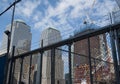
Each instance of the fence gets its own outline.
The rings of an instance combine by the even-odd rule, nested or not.
[[[15,51],[15,47],[13,47],[13,53],[11,57],[10,59],[9,57],[9,68],[8,70],[9,74],[7,75],[7,79],[6,84],[107,84],[119,84],[119,69],[118,65],[119,61],[119,55],[118,42],[119,38],[117,34],[120,26],[120,24],[115,24],[113,25],[109,25],[99,29],[85,32],[83,33],[77,34],[67,39],[50,45],[44,46],[38,49],[28,52],[18,55],[14,55]],[[44,43],[44,39],[41,44],[42,46]]]

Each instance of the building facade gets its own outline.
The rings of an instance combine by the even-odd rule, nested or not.
[[[24,51],[30,51],[31,45],[31,40],[32,36],[31,33],[30,26],[27,25],[24,21],[20,20],[17,20],[13,22],[12,32],[11,37],[10,52],[11,52],[13,46],[15,46],[16,50],[20,51],[18,52],[21,53]],[[7,37],[8,39],[7,35],[4,34],[3,37],[1,45],[2,44],[0,51],[1,49],[1,52],[4,48],[4,53],[8,52],[7,51]],[[6,30],[9,30],[10,32],[11,24],[9,24],[6,28]],[[17,51],[16,54],[18,54]]]
[[[50,84],[51,82],[51,50],[47,50],[49,51],[45,51],[43,55],[43,59],[42,72],[42,84]],[[48,28],[44,30],[41,35],[40,41],[44,40],[43,41],[43,47],[49,45],[60,41],[61,39],[61,35],[59,31],[55,29],[51,28]],[[64,64],[62,59],[62,55],[61,51],[57,50],[55,50],[55,84],[64,84],[63,76],[64,72],[63,73],[64,69]],[[41,59],[38,59],[38,68],[36,80],[36,84],[39,84],[39,70],[40,72],[39,68],[40,70],[39,66],[40,62],[39,60]]]
[[[86,80],[87,84],[91,83],[90,82],[89,65],[89,56],[88,39],[83,39],[83,40],[75,42],[73,46],[74,46],[74,53],[75,53],[73,57],[73,75],[74,81],[73,79],[74,84],[78,84],[79,83],[81,84],[84,79],[84,83]],[[92,66],[93,67],[94,65],[94,60],[93,58],[102,59],[102,60],[108,56],[106,55],[107,47],[106,36],[107,35],[103,34],[102,35],[90,37],[89,40],[90,38],[90,54],[92,58],[91,57]],[[98,26],[96,26],[94,24],[93,29],[88,26],[87,27],[89,28],[84,27],[85,29],[84,31],[76,33],[75,36],[83,35],[87,33],[95,30],[94,28]],[[95,62],[97,63],[95,64],[99,64],[102,62],[97,62],[99,63]],[[93,69],[92,67],[93,71],[94,71],[94,67]]]
[[[74,55],[74,60],[73,58],[74,62],[74,66],[82,64],[88,64],[88,39],[84,39],[80,41],[74,43],[74,52],[81,55],[82,56]],[[99,36],[94,36],[96,37],[91,37],[90,40],[90,45],[91,55],[92,57],[96,57],[100,55],[100,40]],[[87,32],[92,31],[91,29],[89,30],[87,30],[83,32],[77,34],[74,36],[77,36]]]
[[[9,49],[10,54],[12,51],[12,47],[15,46],[15,54],[14,54],[15,56],[20,54],[26,52],[30,51],[31,47],[31,42],[32,36],[30,28],[31,27],[27,25],[24,21],[20,20],[17,20],[13,22],[12,32],[11,36],[10,51]],[[20,59],[16,60],[16,61],[14,79],[14,84],[17,84],[19,81],[20,65]],[[25,75],[24,76],[23,78],[22,76],[22,81],[26,83],[28,82],[27,77],[28,70],[26,70],[27,67],[25,66],[29,65],[29,58],[26,57],[24,60],[25,60],[23,64],[24,68],[23,66],[23,73],[21,74],[27,74]],[[1,49],[1,52],[6,53],[7,51],[7,39],[8,39],[7,35],[4,34],[3,37]],[[11,31],[10,30],[11,26],[11,24],[7,26],[6,29],[7,30]],[[2,51],[3,49],[4,51],[4,52]]]

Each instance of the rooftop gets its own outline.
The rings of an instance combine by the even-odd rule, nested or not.
[[[24,24],[26,25],[28,24],[24,23],[26,22],[20,19],[17,19],[13,22],[19,22]]]
[[[100,27],[98,26],[93,23],[85,23],[87,24],[82,24],[78,30],[77,28],[74,32],[74,35],[86,32],[86,31],[90,31],[98,28]]]

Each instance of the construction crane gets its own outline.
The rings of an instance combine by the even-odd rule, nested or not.
[[[87,23],[89,20],[92,24],[93,22],[90,17],[89,15],[93,8],[95,4],[96,0],[94,0],[91,6],[89,11],[87,12],[86,13],[86,19],[87,17],[86,21],[84,18],[84,24],[88,24]],[[87,22],[87,20],[88,20],[88,21]]]

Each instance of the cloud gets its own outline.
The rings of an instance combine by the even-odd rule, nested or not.
[[[80,28],[80,24],[82,24],[85,19],[89,21],[94,20],[92,21],[98,24],[100,22],[99,18],[101,18],[105,15],[108,14],[109,11],[112,11],[116,3],[111,0],[106,0],[102,1],[100,0],[96,0],[96,1],[93,7],[92,5],[94,0],[63,0],[59,0],[54,3],[47,0],[25,0],[27,1],[22,1],[21,3],[17,5],[16,9],[16,13],[17,15],[22,17],[25,18],[27,17],[27,20],[32,22],[32,24],[30,24],[33,28],[41,31],[46,28],[51,27],[55,28],[61,31],[62,35],[67,32],[67,37],[71,34],[72,34],[75,29]],[[105,22],[103,22],[103,24],[108,24]],[[99,25],[103,26],[100,24],[99,24]],[[55,4],[54,6],[52,5]],[[100,19],[103,20],[105,19]],[[52,3],[54,4],[51,4]]]
[[[36,21],[34,22],[38,21],[43,18],[42,13],[43,12],[38,11],[32,16],[33,20],[34,21]]]
[[[0,42],[0,48],[1,46],[1,40]]]
[[[1,1],[0,2],[0,13],[4,11],[2,10],[5,10],[8,6],[9,8],[10,2],[9,4],[8,0],[3,0]]]
[[[2,0],[3,2],[7,2],[9,0]]]
[[[34,1],[30,0],[26,0],[24,1],[19,4],[18,5],[16,9],[16,14],[22,16],[29,18],[31,18],[29,17],[33,15],[33,14],[36,10],[38,6],[39,6],[41,1],[39,0],[32,0]]]
[[[102,2],[99,0],[96,1],[94,6],[93,7],[92,9],[92,5],[94,0],[73,0],[75,1],[71,0],[61,0],[56,3],[56,6],[52,6],[48,1],[47,4],[47,8],[44,14],[45,14],[43,18],[38,20],[34,25],[35,30],[36,29],[40,29],[40,31],[50,26],[50,27],[54,27],[62,31],[65,27],[67,29],[74,30],[76,26],[76,25],[80,25],[81,24],[80,20],[84,20],[84,19],[88,13],[88,17],[89,15],[91,19],[96,20],[97,18],[95,17],[101,17],[105,15],[114,8],[115,3],[114,2],[110,0],[106,0],[103,2]],[[78,28],[81,26],[77,26]],[[74,23],[69,23],[72,22]]]

